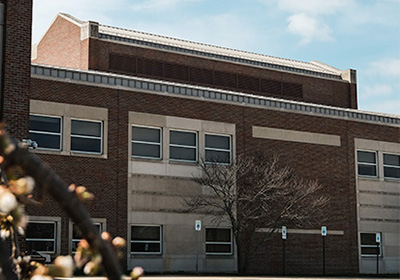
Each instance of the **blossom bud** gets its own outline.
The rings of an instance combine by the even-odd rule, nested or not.
[[[126,243],[125,239],[124,239],[120,237],[116,237],[112,240],[112,244],[117,248],[121,248],[125,246],[126,244]]]
[[[140,278],[142,275],[143,277],[144,271],[142,267],[135,267],[132,271],[130,275],[130,276],[132,280],[136,280]]]
[[[59,276],[64,277],[72,277],[73,273],[74,266],[72,257],[70,256],[59,256],[55,259],[54,263],[56,267],[58,272],[59,272]]]
[[[5,191],[3,191],[0,195],[0,211],[4,213],[8,213],[15,209],[17,207],[18,203],[15,196],[9,191],[7,190]]]

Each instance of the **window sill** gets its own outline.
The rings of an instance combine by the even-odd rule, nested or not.
[[[36,154],[54,155],[61,156],[83,157],[95,158],[100,159],[107,159],[107,154],[97,154],[83,153],[66,151],[62,151],[42,150],[36,149],[34,150],[30,150],[30,151]]]

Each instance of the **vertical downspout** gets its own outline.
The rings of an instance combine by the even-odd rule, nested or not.
[[[4,100],[4,66],[5,36],[5,4],[1,3],[0,4],[0,122],[4,121],[3,120]]]

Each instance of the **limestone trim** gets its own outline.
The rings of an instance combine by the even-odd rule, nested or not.
[[[280,129],[267,127],[263,127],[253,126],[252,129],[253,137],[266,139],[287,141],[303,143],[323,145],[336,146],[341,147],[341,137],[338,135],[325,134],[308,132],[292,130]]]

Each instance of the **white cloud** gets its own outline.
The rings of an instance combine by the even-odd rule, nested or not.
[[[373,74],[378,74],[381,76],[398,77],[396,78],[400,77],[400,59],[396,58],[388,58],[370,63],[370,68],[369,72]]]
[[[315,15],[324,15],[333,14],[349,6],[349,4],[354,0],[330,0],[326,1],[316,0],[278,0],[278,7],[282,10],[295,14],[299,13],[303,13]]]
[[[327,41],[332,40],[330,27],[321,21],[319,21],[315,18],[308,16],[305,14],[296,14],[288,17],[288,23],[289,21],[288,28],[289,32],[301,36],[301,44],[305,44],[309,43],[314,40],[321,41]]]
[[[130,6],[133,11],[143,11],[143,10],[160,11],[170,9],[182,4],[193,2],[198,2],[202,0],[148,0],[140,3],[136,4]]]
[[[364,87],[362,91],[362,96],[363,98],[376,97],[380,97],[387,96],[391,95],[393,91],[392,87],[386,84],[375,84],[377,85],[365,86]]]

